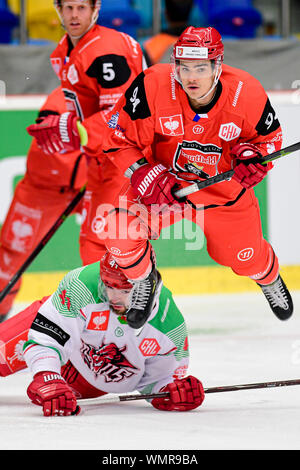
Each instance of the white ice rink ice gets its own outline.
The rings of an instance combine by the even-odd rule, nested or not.
[[[31,379],[28,373],[23,371],[12,376],[0,379],[0,450],[59,450],[64,449],[91,450],[138,449],[175,450],[250,450],[283,450],[300,449],[300,386],[207,394],[203,405],[194,411],[183,413],[157,411],[144,401],[82,406],[82,413],[75,417],[42,417],[41,408],[30,403],[25,390]],[[293,292],[294,314],[290,320],[282,322],[275,317],[261,293],[189,297],[179,296],[175,298],[186,318],[190,334],[190,347],[191,357],[189,373],[201,379],[205,388],[216,386],[293,379],[300,378],[300,291]],[[21,310],[25,305],[16,305],[16,310]]]

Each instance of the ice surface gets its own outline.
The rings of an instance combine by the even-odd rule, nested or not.
[[[300,386],[207,394],[204,404],[196,410],[184,413],[160,412],[144,401],[84,406],[81,414],[76,417],[43,417],[40,408],[31,404],[26,396],[26,388],[32,379],[28,373],[23,371],[12,376],[0,379],[0,449],[38,450],[69,449],[95,450],[118,449],[196,450],[227,449],[300,449]],[[296,311],[290,320],[282,322],[274,316],[261,293],[186,297],[180,296],[174,297],[186,318],[190,334],[190,345],[191,359],[189,372],[201,379],[205,388],[215,386],[292,379],[300,378],[300,291],[292,292]],[[21,310],[25,305],[16,305],[16,311]]]

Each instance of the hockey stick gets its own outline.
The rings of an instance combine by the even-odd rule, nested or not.
[[[234,174],[234,169],[221,173],[206,180],[198,181],[184,188],[180,189],[174,193],[177,198],[185,197],[207,187],[223,181],[230,180]],[[272,161],[288,155],[300,149],[300,142],[297,142],[278,151],[272,153],[268,155],[261,158],[255,158],[247,160],[247,164],[253,163],[257,163],[266,164]]]
[[[211,393],[215,393],[235,391],[253,389],[270,388],[274,387],[291,386],[300,385],[300,379],[295,379],[291,380],[287,380],[268,382],[234,385],[214,387],[204,389],[205,394]],[[137,400],[167,397],[169,396],[169,392],[158,392],[160,393],[146,394],[122,395],[118,396],[103,398],[79,399],[78,401],[79,405],[92,404],[105,404],[127,401],[133,401]]]
[[[54,234],[70,214],[82,198],[85,192],[85,186],[83,186],[74,198],[49,230],[36,247],[33,251],[28,257],[23,264],[14,275],[3,290],[0,293],[0,302],[4,299],[9,292],[19,279],[24,272],[30,265],[37,256],[52,237]]]

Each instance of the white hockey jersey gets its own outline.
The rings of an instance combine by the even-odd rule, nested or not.
[[[151,315],[145,325],[139,330],[135,330],[128,326],[125,317],[119,316],[111,310],[104,293],[103,284],[100,278],[100,268],[98,262],[74,270],[68,273],[61,282],[57,290],[41,307],[29,331],[28,340],[24,346],[24,358],[33,375],[41,371],[52,371],[60,374],[60,367],[69,360],[86,380],[97,389],[109,393],[122,393],[137,390],[143,393],[157,392],[165,385],[186,375],[188,364],[189,354],[186,324],[172,297],[171,292],[163,285]]]

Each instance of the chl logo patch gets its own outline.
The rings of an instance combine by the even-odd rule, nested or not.
[[[220,126],[219,135],[220,138],[226,141],[230,141],[235,139],[239,136],[241,132],[241,128],[240,128],[235,124],[232,122],[228,123],[225,123]]]
[[[144,357],[154,356],[158,354],[159,350],[161,349],[159,344],[155,338],[144,338],[144,339],[139,346],[139,348]]]
[[[76,84],[79,80],[78,73],[74,64],[72,64],[69,69],[67,75],[67,77],[69,81],[72,85]]]
[[[161,117],[159,118],[162,131],[164,135],[177,136],[183,135],[184,133],[184,128],[183,123],[182,116],[183,115],[180,114],[167,117]]]

